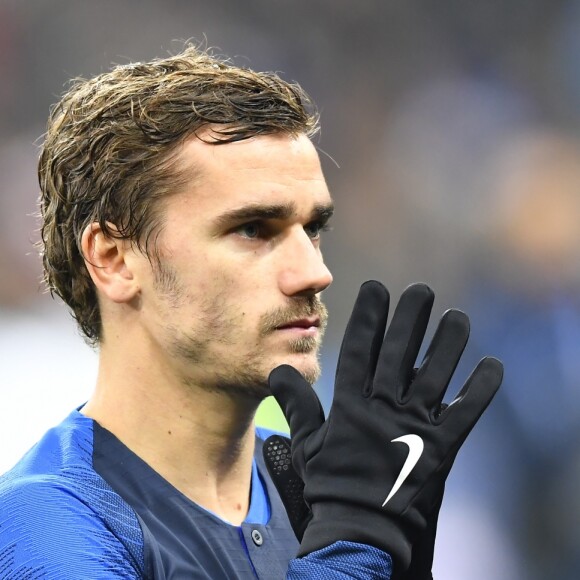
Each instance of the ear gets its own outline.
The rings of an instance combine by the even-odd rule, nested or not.
[[[136,277],[130,266],[132,262],[131,257],[134,253],[131,243],[125,239],[105,234],[98,222],[93,222],[85,228],[82,236],[81,245],[86,267],[98,291],[115,303],[125,303],[131,301],[139,292],[140,288]],[[112,231],[117,231],[114,225],[108,224]]]

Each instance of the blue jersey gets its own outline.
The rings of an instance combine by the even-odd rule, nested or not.
[[[389,579],[390,575],[390,556],[371,547],[341,542],[303,558],[294,559],[298,545],[279,497],[266,472],[261,453],[262,439],[270,433],[258,429],[252,472],[250,510],[241,526],[232,525],[188,499],[97,422],[74,410],[59,426],[50,430],[13,469],[0,478],[0,576],[1,580],[144,579],[164,580],[197,579],[222,579],[375,578]]]

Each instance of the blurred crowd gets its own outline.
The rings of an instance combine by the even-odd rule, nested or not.
[[[41,433],[86,399],[94,381],[97,358],[79,336],[65,308],[43,291],[38,253],[36,158],[48,111],[72,77],[96,75],[112,64],[147,59],[178,50],[188,38],[259,70],[273,70],[305,87],[319,106],[323,128],[317,142],[338,212],[323,249],[336,281],[325,294],[331,317],[323,352],[324,374],[316,387],[326,407],[330,404],[337,349],[360,282],[371,277],[385,282],[395,300],[406,285],[419,279],[436,290],[435,321],[450,306],[466,309],[472,320],[472,338],[449,394],[461,386],[480,357],[491,353],[505,361],[504,385],[461,452],[449,480],[440,520],[434,576],[444,580],[577,580],[580,576],[580,209],[580,0],[488,0],[484,2],[409,0],[338,0],[156,1],[0,0],[0,472],[10,467]]]

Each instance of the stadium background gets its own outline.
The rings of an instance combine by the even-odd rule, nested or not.
[[[472,317],[472,337],[455,389],[479,357],[491,353],[505,360],[506,378],[500,394],[459,456],[448,485],[440,522],[434,577],[446,580],[571,580],[580,577],[580,201],[580,1],[576,0],[376,0],[271,0],[161,1],[97,0],[0,0],[0,471],[5,471],[49,427],[86,399],[94,378],[97,357],[81,341],[64,307],[41,292],[39,259],[32,245],[37,238],[35,217],[37,140],[42,133],[48,112],[70,78],[98,73],[115,63],[147,59],[177,50],[183,39],[204,41],[239,64],[277,72],[302,84],[321,108],[322,132],[317,142],[338,213],[323,248],[336,280],[325,296],[331,315],[323,356],[324,374],[316,389],[328,407],[338,346],[360,281],[370,278],[383,280],[395,299],[405,286],[420,279],[436,289],[435,319],[450,305],[466,309]],[[272,405],[261,410],[261,422],[280,426],[280,416]]]

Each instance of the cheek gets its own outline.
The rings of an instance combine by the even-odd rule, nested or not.
[[[247,321],[249,312],[250,300],[239,284],[239,279],[221,272],[200,280],[199,284],[192,290],[191,302],[198,309],[198,315],[204,319],[207,325],[212,327],[215,332],[226,334],[241,324]]]
[[[248,330],[252,324],[257,327],[261,314],[267,310],[272,301],[272,290],[268,291],[267,285],[271,279],[269,272],[256,272],[255,261],[250,263],[236,263],[231,260],[213,260],[205,256],[198,256],[194,262],[193,257],[189,265],[183,265],[188,290],[185,297],[191,307],[198,311],[197,315],[222,334],[229,332],[243,324]]]

